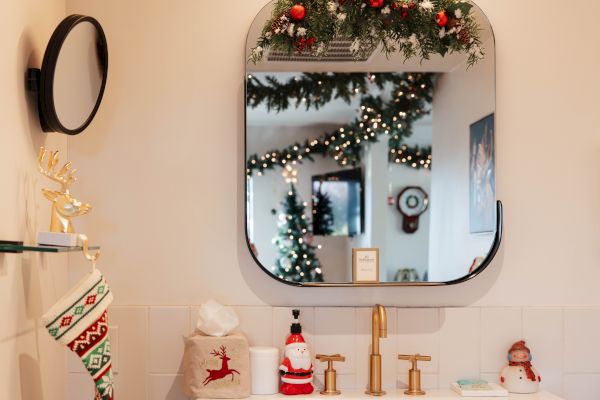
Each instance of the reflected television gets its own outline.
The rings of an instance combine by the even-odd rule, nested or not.
[[[343,170],[320,175],[312,175],[312,210],[313,234],[324,236],[346,236],[353,237],[364,232],[364,198],[362,168],[355,169]]]

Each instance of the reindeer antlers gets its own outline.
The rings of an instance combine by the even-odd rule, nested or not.
[[[220,351],[214,350],[210,353],[214,356],[219,357],[225,357],[226,355],[226,350],[225,346],[222,345],[220,348]]]
[[[59,161],[58,151],[51,151],[46,170],[43,166],[43,161],[47,153],[46,149],[42,146],[38,154],[38,168],[41,173],[50,179],[60,183],[63,191],[67,191],[71,184],[77,180],[74,176],[76,169],[70,170],[71,166],[71,162],[67,162],[58,172],[53,171]]]

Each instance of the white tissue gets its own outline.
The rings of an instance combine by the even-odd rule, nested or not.
[[[207,335],[220,337],[226,335],[239,325],[239,320],[237,315],[230,307],[226,307],[213,300],[210,300],[200,305],[199,315],[197,323],[197,329]]]

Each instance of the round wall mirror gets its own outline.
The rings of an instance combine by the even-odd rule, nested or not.
[[[37,82],[32,87],[37,90],[40,119],[43,130],[47,132],[59,132],[71,135],[79,134],[91,123],[101,103],[107,79],[108,61],[108,54],[106,38],[102,28],[98,21],[92,17],[80,15],[70,15],[61,22],[53,33],[45,52],[41,70],[32,70],[29,77]]]
[[[495,46],[492,28],[483,11],[471,1],[451,0],[440,2],[399,0],[327,2],[308,0],[296,5],[284,0],[273,0],[259,12],[249,30],[246,46],[246,127],[245,131],[246,231],[249,248],[258,265],[273,278],[287,284],[300,286],[405,285],[444,285],[462,282],[474,277],[488,265],[498,249],[502,231],[502,210],[495,193]],[[378,249],[377,265],[362,265],[352,257],[353,251]],[[355,281],[353,271],[372,267],[368,282]],[[403,213],[396,211],[398,195]]]

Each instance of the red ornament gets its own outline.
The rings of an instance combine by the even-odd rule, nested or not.
[[[295,4],[290,10],[290,17],[296,21],[300,21],[304,19],[306,15],[306,11],[305,7],[301,4]]]
[[[436,14],[436,21],[439,27],[445,27],[447,24],[449,19],[445,11],[441,11]]]
[[[408,14],[409,6],[405,4],[403,5],[402,6],[401,17],[403,18],[407,18],[408,16]]]
[[[383,6],[384,2],[384,0],[369,0],[369,3],[371,7],[375,8],[379,8]]]
[[[306,234],[305,236],[305,240],[308,245],[312,245],[314,238],[315,237],[311,234]]]

